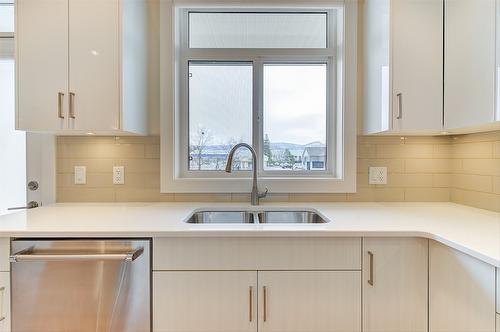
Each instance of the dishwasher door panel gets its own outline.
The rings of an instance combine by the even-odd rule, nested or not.
[[[41,332],[85,332],[89,331],[104,332],[146,332],[151,330],[150,313],[150,240],[38,240],[34,241],[22,240],[12,240],[12,254],[20,253],[25,259],[11,263],[12,285],[12,332],[36,331]],[[145,249],[134,261],[114,257],[126,253],[130,253],[141,248]]]

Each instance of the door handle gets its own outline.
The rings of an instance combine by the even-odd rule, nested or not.
[[[253,287],[251,286],[249,286],[249,322],[252,322],[253,318]]]
[[[397,93],[398,105],[398,114],[396,118],[398,119],[402,119],[403,115],[402,95],[402,94],[403,93]]]
[[[31,209],[39,207],[39,204],[35,201],[31,201],[27,203],[27,206],[19,207],[13,207],[6,209],[9,210],[16,210],[27,209]]]
[[[63,116],[62,108],[64,93],[60,92],[58,92],[58,118],[63,119],[64,119],[64,114]]]
[[[263,321],[266,322],[267,320],[267,287],[265,286],[263,286]]]
[[[145,249],[141,247],[131,252],[121,253],[99,254],[60,254],[56,253],[52,254],[39,254],[33,253],[33,248],[29,248],[10,256],[9,259],[11,263],[22,262],[52,261],[96,261],[94,260],[103,261],[105,260],[110,261],[123,261],[132,262],[142,255]]]
[[[75,93],[71,92],[69,94],[69,116],[71,119],[75,119],[74,104]]]
[[[0,321],[1,321],[5,320],[6,316],[4,314],[4,301],[5,287],[3,286],[1,287],[0,288],[1,295],[0,300]]]
[[[370,251],[368,251],[369,261],[369,275],[368,284],[372,286],[374,285],[374,270],[373,272],[374,265],[374,254]]]

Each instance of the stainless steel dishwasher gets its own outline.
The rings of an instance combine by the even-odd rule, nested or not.
[[[150,287],[151,274],[150,263],[150,239],[112,239],[108,240],[94,239],[13,239],[11,245],[12,332],[89,332],[142,332],[151,330]]]

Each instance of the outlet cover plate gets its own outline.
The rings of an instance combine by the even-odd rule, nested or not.
[[[369,184],[381,184],[383,185],[387,184],[387,167],[369,167]]]
[[[125,181],[124,180],[124,175],[125,177],[124,170],[124,166],[114,166],[113,169],[113,184],[118,185],[123,185]]]
[[[86,166],[75,166],[74,169],[74,184],[77,185],[85,185],[86,183]]]

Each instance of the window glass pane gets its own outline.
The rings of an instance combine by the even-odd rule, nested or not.
[[[326,118],[327,64],[264,64],[263,96],[264,134],[263,148],[264,170],[325,170],[327,161],[326,152]]]
[[[234,13],[224,12],[220,13],[212,12],[189,12],[189,47],[194,48],[327,48],[327,13]]]
[[[189,62],[189,170],[224,170],[227,159],[227,155],[234,144],[242,142],[252,144],[252,64],[244,62]],[[239,154],[235,155],[233,166],[234,170],[247,170],[252,168],[251,156],[247,151],[242,149]]]
[[[14,38],[0,38],[0,60],[3,59],[14,59],[14,53],[15,47]]]
[[[14,32],[14,6],[11,4],[4,4],[0,3],[0,33],[10,32]]]

